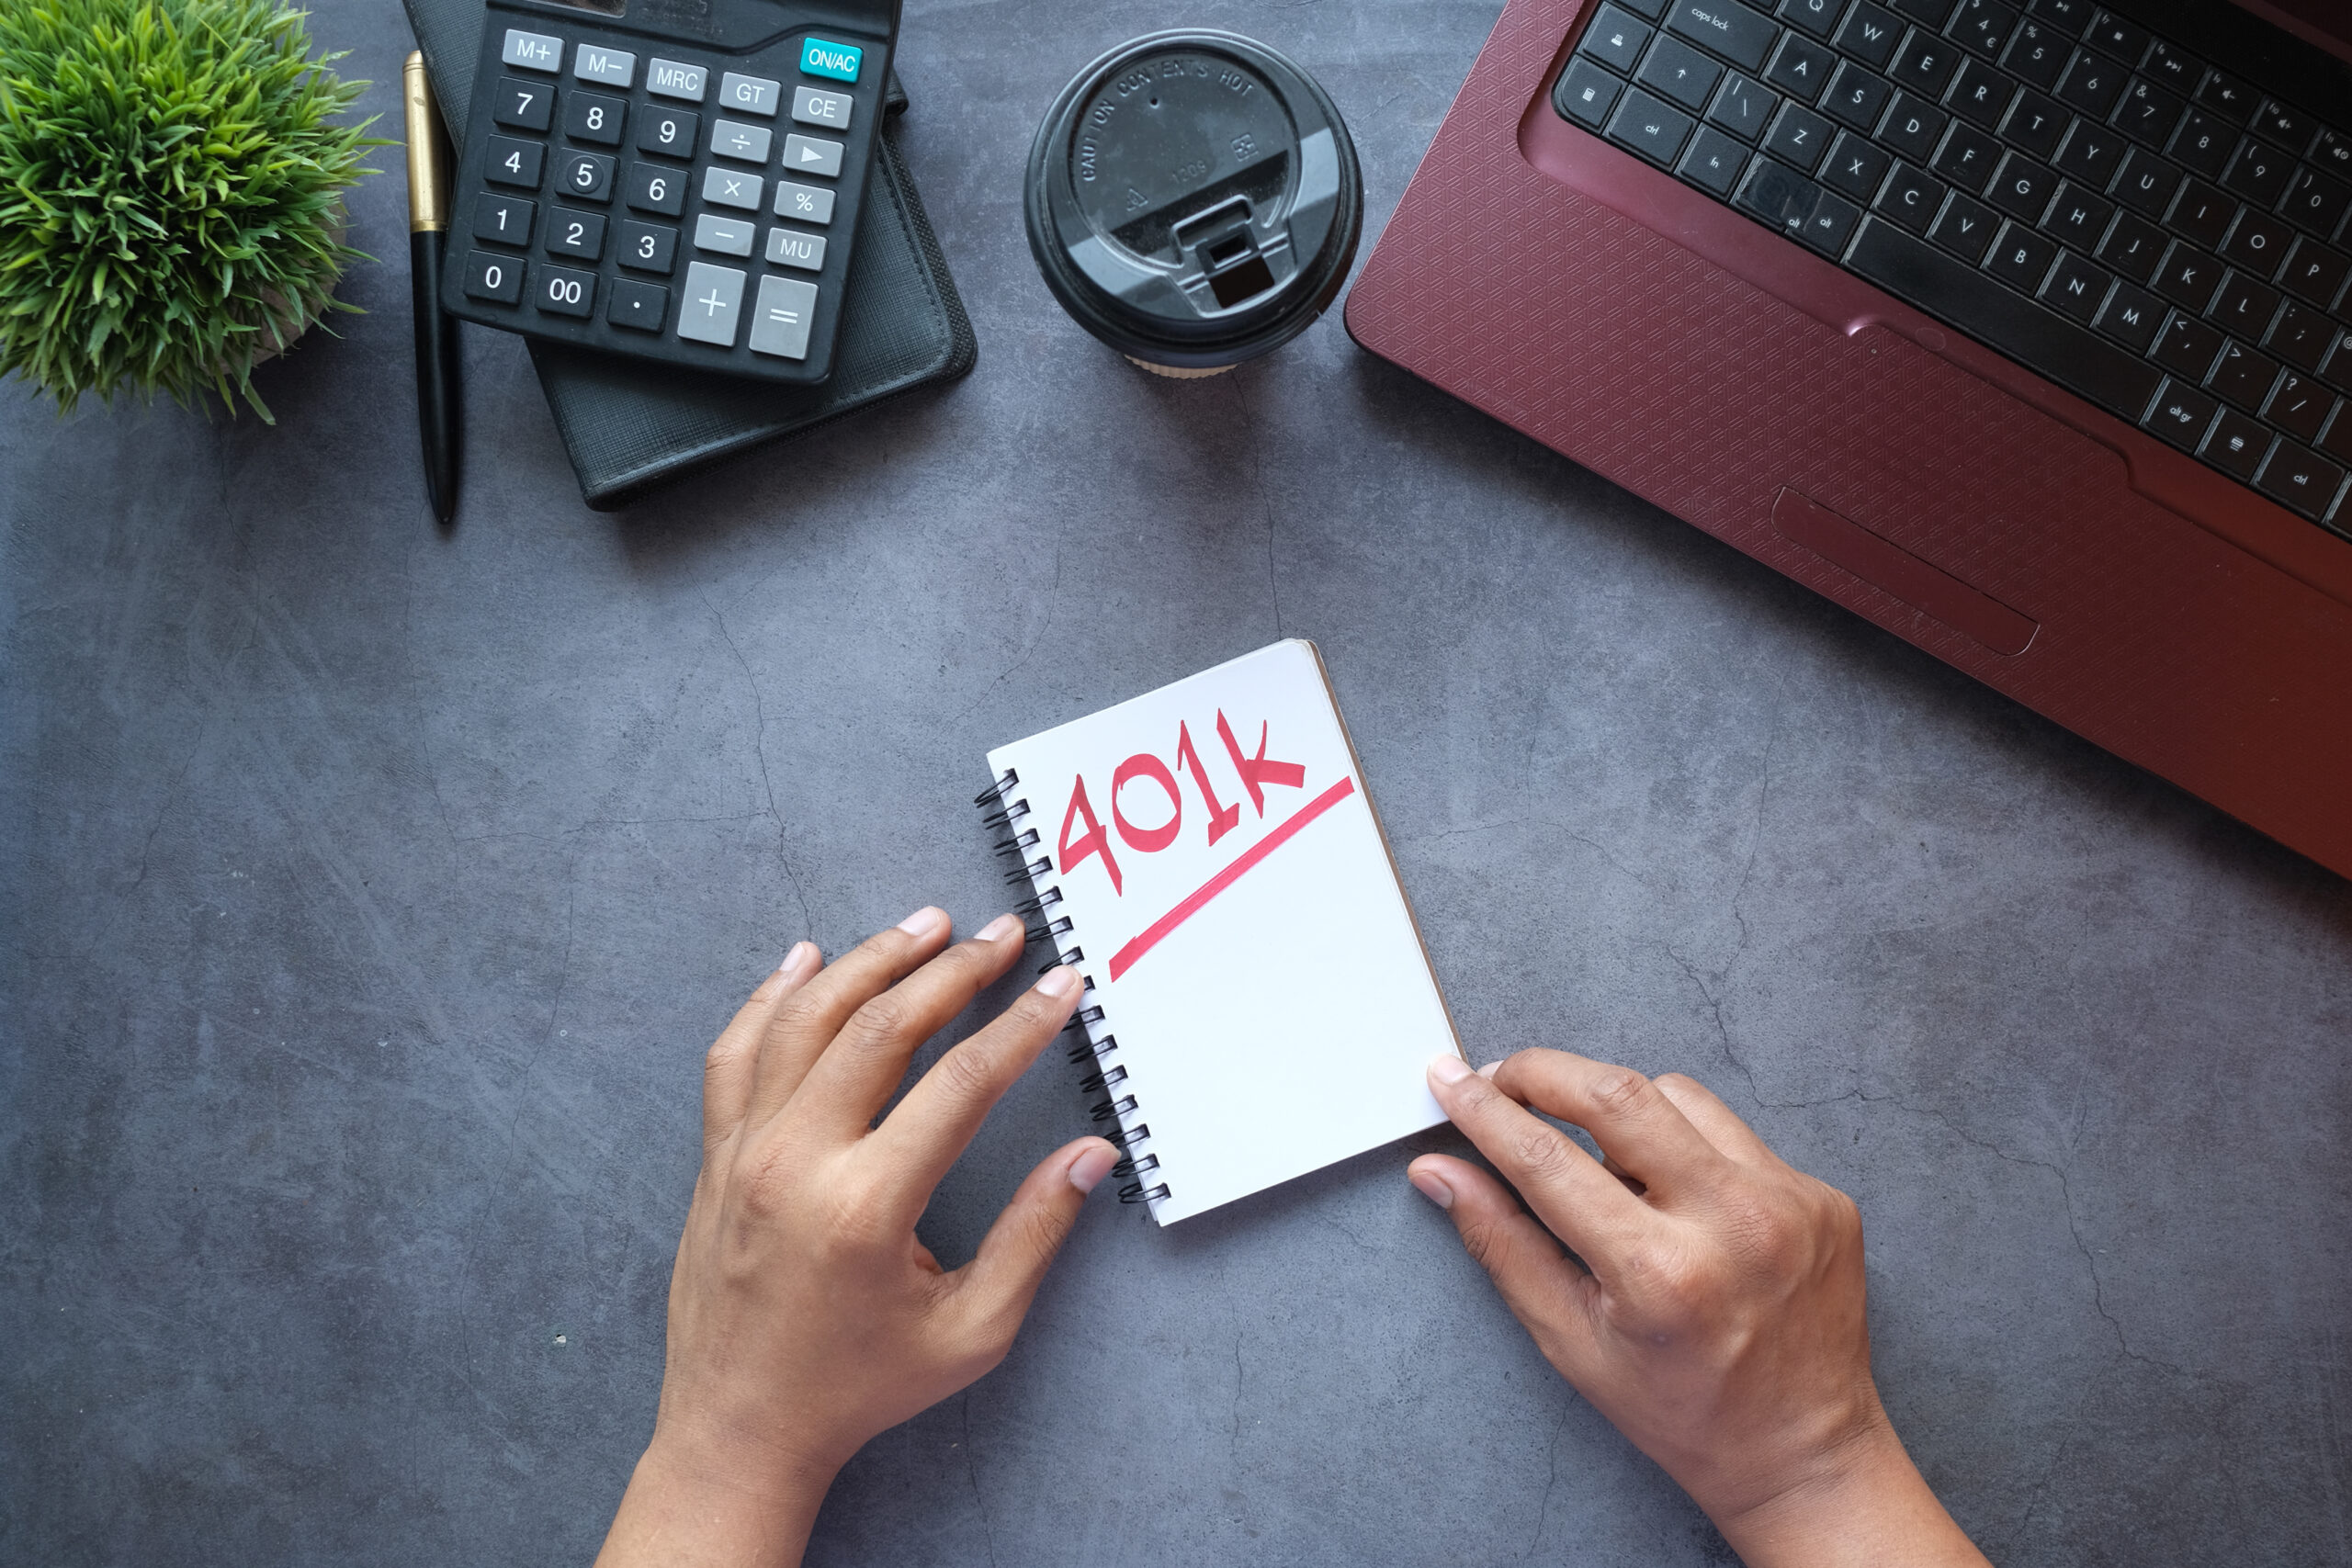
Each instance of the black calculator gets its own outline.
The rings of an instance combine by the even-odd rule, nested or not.
[[[533,337],[774,382],[813,385],[827,379],[898,26],[899,0],[489,0],[456,197],[442,298],[452,315]]]

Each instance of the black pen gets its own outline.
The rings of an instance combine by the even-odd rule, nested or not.
[[[439,293],[448,218],[448,155],[421,52],[411,52],[403,68],[418,413],[429,498],[437,519],[446,525],[456,509],[460,449],[459,367],[457,321],[441,311]]]

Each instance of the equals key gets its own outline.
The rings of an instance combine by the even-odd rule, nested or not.
[[[818,288],[813,283],[767,276],[761,280],[748,347],[754,353],[788,359],[806,359]]]

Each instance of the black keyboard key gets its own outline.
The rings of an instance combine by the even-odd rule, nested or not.
[[[520,248],[529,243],[537,204],[525,198],[500,197],[486,191],[476,197],[472,234],[479,241]]]
[[[1806,220],[1801,237],[1806,243],[1834,258],[1841,254],[1862,216],[1860,209],[1827,190],[1822,190],[1816,199],[1813,213]]]
[[[1928,238],[1973,266],[1983,259],[1994,238],[2000,220],[1996,213],[1963,195],[1953,194],[1929,230]]]
[[[1988,134],[1962,122],[1954,125],[1929,166],[1955,186],[1977,195],[1983,194],[2003,155],[2000,144]]]
[[[1605,6],[1589,28],[1580,47],[1580,52],[1599,60],[1621,73],[1631,75],[1652,36],[1652,28],[1614,5]]]
[[[2136,424],[2163,379],[2154,367],[2005,288],[1890,224],[1874,219],[1864,221],[1847,262],[1849,267],[1890,292]]]
[[[2238,272],[2228,274],[2207,316],[2223,330],[2249,342],[2260,342],[2266,337],[2283,297],[2276,290]]]
[[[2015,84],[1998,70],[1973,58],[1964,61],[1946,101],[1956,114],[1989,130],[1996,129],[2018,89]]]
[[[1929,159],[1950,118],[1939,109],[1909,93],[1900,93],[1892,107],[1876,140],[1894,153],[1923,164]]]
[[[533,300],[542,311],[561,316],[586,318],[593,315],[597,280],[596,273],[549,265],[540,268],[533,288]]]
[[[1938,98],[1951,79],[1961,58],[1958,49],[1945,39],[1915,28],[1898,50],[1887,72],[1897,86],[1931,101]]]
[[[2057,245],[2014,221],[2004,227],[1984,266],[1991,274],[2027,294],[2036,293],[2058,254]]]
[[[554,84],[503,76],[500,85],[499,100],[492,114],[494,123],[510,128],[544,132],[551,127],[555,95]]]
[[[2290,370],[2279,381],[2261,413],[2264,420],[2307,445],[2316,441],[2335,401],[2334,395],[2307,376]]]
[[[2220,408],[2219,403],[2192,386],[2167,379],[2144,423],[2148,428],[2171,444],[2194,454]]]
[[[2177,241],[2158,270],[2154,282],[2156,290],[2188,310],[2201,314],[2218,288],[2224,269],[2213,257]]]
[[[2176,310],[2164,325],[2151,355],[2158,363],[2189,384],[2200,386],[2220,355],[2224,340],[2216,329],[2191,316]]]
[[[2119,96],[2126,73],[2113,60],[2086,50],[2078,51],[2055,90],[2057,97],[2082,112],[2104,118]]]
[[[659,333],[666,317],[669,290],[662,286],[624,278],[615,279],[614,291],[607,307],[606,318],[613,325],[650,333]]]
[[[2207,111],[2192,108],[2185,115],[2176,133],[2169,151],[2174,159],[2187,168],[2210,179],[2219,179],[2239,138],[2236,130]]]
[[[1868,0],[1858,0],[1838,28],[1833,42],[1842,52],[1883,71],[1899,44],[1904,28],[1900,21]]]
[[[2225,341],[2217,363],[2208,378],[2207,388],[2226,400],[2250,411],[2260,408],[2265,402],[2281,369],[2276,362],[2233,340]]]
[[[2120,214],[2096,252],[2099,259],[2135,283],[2146,284],[2153,278],[2168,241],[2160,230],[2129,213]]]
[[[1987,59],[1996,59],[2017,21],[2017,11],[1996,0],[1963,0],[1947,29],[1952,38]]]
[[[2201,61],[2160,39],[2150,50],[2141,67],[2144,74],[2177,96],[2184,97],[2194,89],[2203,75],[2204,66]]]
[[[2070,39],[2079,39],[2090,21],[2093,8],[2088,0],[2030,0],[2030,9],[2034,16],[2048,21],[2057,27]]]
[[[2331,129],[2323,129],[2318,134],[2309,155],[2314,165],[2347,179],[2352,179],[2352,136]]]
[[[1792,237],[1800,235],[1822,194],[1820,187],[1787,167],[1762,156],[1754,159],[1735,198],[1735,204],[1767,224]]]
[[[2281,442],[2257,479],[2257,488],[2314,522],[2324,518],[2345,478],[2345,470],[2334,463],[2290,443]]]
[[[599,94],[575,90],[566,95],[563,116],[565,136],[573,141],[616,147],[621,141],[628,107],[627,100]]]
[[[1793,102],[1784,104],[1763,144],[1764,149],[1810,175],[1818,166],[1835,133],[1835,129],[1826,119]]]
[[[1781,0],[1776,14],[1780,18],[1825,39],[1831,38],[1846,8],[1847,0]]]
[[[1736,72],[1727,75],[1706,116],[1710,123],[1752,142],[1761,136],[1780,101],[1779,96]]]
[[[2236,214],[2239,203],[2197,180],[2187,180],[2165,224],[2177,234],[2206,249],[2217,249]]]
[[[2166,317],[2167,309],[2161,300],[2127,282],[2118,281],[2093,324],[2100,331],[2136,353],[2147,352]]]
[[[601,258],[606,221],[603,215],[562,208],[551,209],[542,248],[548,253],[594,263]]]
[[[2298,241],[2291,252],[2280,281],[2290,291],[2324,308],[2331,306],[2344,288],[2347,276],[2352,276],[2352,258],[2305,237]]]
[[[2073,42],[2063,31],[2040,19],[2028,19],[2018,26],[2004,62],[2012,73],[2043,92],[2053,90],[2073,51]]]
[[[1728,59],[1751,73],[1762,66],[1781,29],[1767,17],[1734,0],[1673,0],[1665,23],[1667,29]]]
[[[2346,463],[2352,463],[2352,401],[2339,402],[2337,412],[2321,440],[2321,448],[2332,457]]]
[[[1942,183],[1906,164],[1897,162],[1874,206],[1876,209],[1917,233],[1925,234],[1939,209],[1948,189]]]
[[[2108,272],[2073,253],[2064,251],[2041,289],[2042,299],[2086,325],[2095,318],[2114,279]]]
[[[2112,204],[2070,182],[2063,186],[2042,222],[2042,228],[2062,244],[2085,253],[2094,250],[2105,232],[2115,209]]]
[[[1875,127],[1893,95],[1893,88],[1884,79],[1849,61],[1840,64],[1819,107],[1829,116],[1867,135]]]
[[[1795,31],[1786,34],[1764,73],[1764,81],[1806,104],[1815,102],[1838,65],[1836,58],[1825,46]]]
[[[559,194],[576,198],[603,202],[610,200],[616,164],[615,158],[600,154],[568,151],[560,161],[554,186]],[[554,309],[544,297],[539,300],[543,309]]]
[[[2127,153],[2113,187],[2116,198],[2126,206],[2151,218],[2162,219],[2182,180],[2179,170],[2143,147],[2133,147]]]
[[[2238,411],[2224,408],[2207,437],[2201,453],[2209,462],[2244,481],[2252,482],[2273,442],[2272,434]]]
[[[2012,145],[2036,158],[2045,161],[2056,151],[2071,118],[2070,112],[2052,100],[2030,90],[2021,90],[2008,115],[2002,133]]]
[[[518,302],[525,281],[526,265],[521,259],[504,254],[474,251],[469,254],[463,286],[464,296],[476,299],[511,305]]]
[[[1992,187],[1985,194],[1994,206],[2030,223],[2039,223],[2058,191],[2058,177],[2028,157],[2018,157],[2013,152],[2002,161],[2002,172],[1992,176]]]
[[[2278,143],[2296,154],[2303,153],[2312,142],[2317,123],[2301,110],[2271,98],[2264,103],[2255,115],[2253,128],[2256,132]]]
[[[1941,29],[1953,6],[1953,0],[1890,0],[1896,10],[1928,28]]]
[[[2256,107],[2256,94],[2243,83],[2218,71],[2214,71],[2206,77],[2194,95],[2195,101],[2236,125],[2245,126]]]
[[[1669,36],[1659,36],[1652,45],[1634,80],[1696,114],[1705,108],[1724,69],[1704,54]]]
[[[1746,146],[1714,127],[1702,127],[1692,141],[1678,167],[1678,174],[1722,199],[1727,200],[1749,156]]]
[[[2284,192],[2294,169],[2294,160],[2276,148],[2249,135],[2243,139],[2222,177],[2222,185],[2266,207],[2274,204]]]
[[[1685,141],[1689,138],[1696,122],[1683,112],[1639,89],[1629,89],[1609,123],[1606,134],[1611,141],[1664,167],[1671,168]]]
[[[2223,255],[2243,268],[2267,279],[2277,276],[2293,242],[2293,232],[2275,217],[2249,209],[2244,209],[2222,248]]]
[[[2130,136],[2152,147],[2162,148],[2166,144],[2185,108],[2184,100],[2154,85],[2144,77],[2134,77],[2127,84],[2120,105],[2113,117],[2114,123]]]
[[[617,226],[616,260],[622,267],[668,276],[673,272],[679,230],[669,226],[626,220]]]
[[[2335,324],[2319,312],[2300,302],[2290,300],[2263,341],[2265,348],[2288,363],[2307,371],[2316,372],[2335,340]]]
[[[1623,83],[1588,59],[1579,56],[1572,61],[1553,95],[1556,111],[1595,130],[1600,130],[1623,89]]]
[[[1841,133],[1821,172],[1822,180],[1857,201],[1866,203],[1872,199],[1893,161],[1888,154],[1864,139],[1849,133]]]
[[[1621,4],[1652,22],[1658,21],[1665,8],[1666,0],[1620,0]]]
[[[2348,209],[2352,209],[2352,189],[2340,181],[2306,167],[2299,167],[2291,179],[2281,209],[2293,221],[2317,235],[2332,235]]]
[[[2118,133],[2079,117],[2074,122],[2053,162],[2062,171],[2095,189],[2104,189],[2118,165],[2125,144]]]
[[[625,201],[629,208],[677,218],[682,212],[689,180],[688,172],[673,167],[645,163],[632,164],[627,184]],[[1593,75],[1605,77],[1606,73],[1587,66]]]
[[[639,152],[680,159],[693,158],[699,135],[700,115],[662,105],[647,104],[639,115],[635,146]]]
[[[2137,65],[2154,41],[2153,36],[2144,29],[2109,10],[2102,9],[2084,35],[2085,43],[2109,53],[2128,64]]]
[[[493,135],[489,140],[484,178],[492,184],[526,190],[536,190],[541,183],[546,152],[545,143]]]

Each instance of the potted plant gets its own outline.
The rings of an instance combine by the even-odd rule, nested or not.
[[[270,0],[0,0],[0,375],[17,373],[69,411],[85,392],[106,400],[126,387],[145,400],[163,390],[184,404],[246,401],[266,422],[272,417],[252,387],[251,371],[332,310],[352,309],[331,297],[345,265],[368,258],[345,245],[343,191],[363,173],[364,148],[385,144],[341,118],[368,84],[341,82],[327,67],[339,54],[311,60],[302,16]]]

